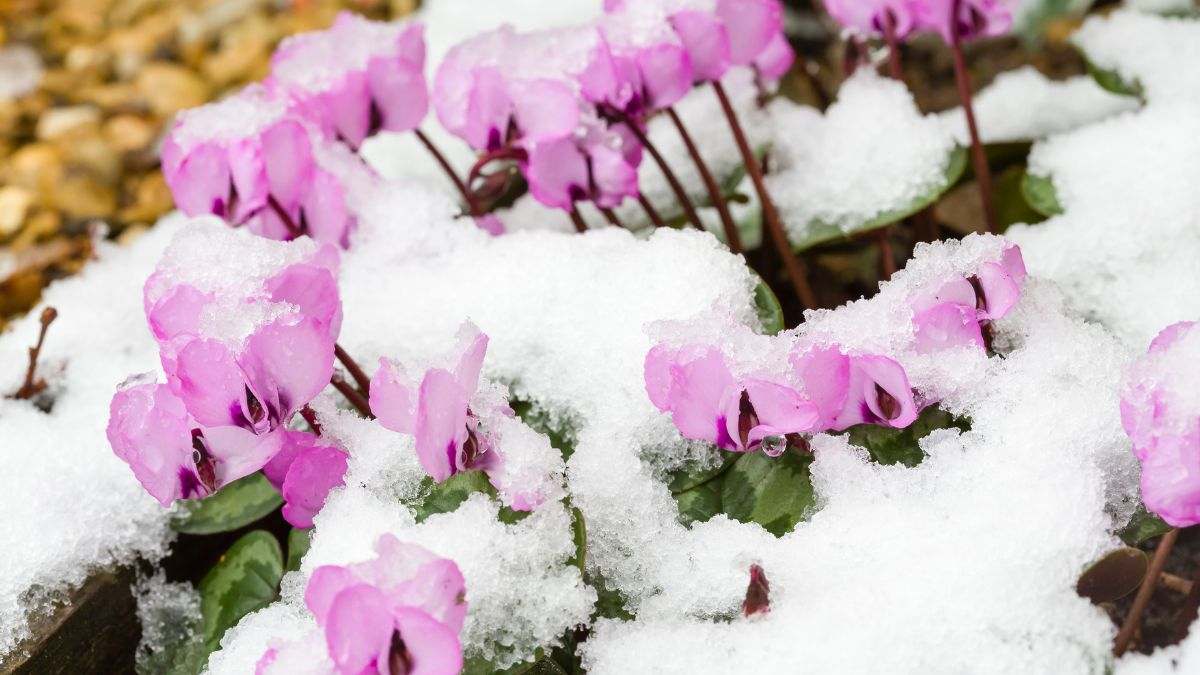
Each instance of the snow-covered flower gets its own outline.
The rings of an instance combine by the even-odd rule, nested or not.
[[[135,476],[147,491],[165,507],[178,499],[204,498],[231,482],[257,471],[279,451],[283,438],[281,434],[260,435],[237,425],[205,425],[190,415],[182,400],[164,384],[144,383],[120,388],[111,401],[107,437],[115,454],[130,466]]]
[[[377,540],[375,560],[345,566],[327,565],[315,569],[306,588],[305,603],[317,621],[327,654],[327,662],[307,663],[314,671],[342,675],[453,675],[462,671],[463,659],[459,636],[467,610],[464,579],[456,564],[414,544],[403,543],[388,533]],[[308,653],[306,641],[314,636],[268,648],[257,664],[256,675],[287,673],[293,650],[303,657]]]
[[[286,426],[287,422],[328,384],[333,373],[334,345],[341,324],[341,305],[336,283],[336,253],[325,247],[309,259],[283,267],[250,296],[225,297],[173,279],[169,274],[157,272],[146,281],[144,297],[147,318],[160,349],[161,359],[172,391],[182,400],[190,415],[206,426],[237,426],[261,435]],[[206,316],[215,312],[237,311],[256,306],[270,319],[256,324],[246,336],[204,331]]]
[[[281,513],[293,527],[304,528],[312,527],[313,516],[320,510],[331,490],[344,484],[344,477],[347,467],[347,454],[340,449],[324,442],[314,434],[296,431],[285,431],[280,449],[263,468],[264,475],[286,500]]]
[[[795,373],[804,386],[806,395],[815,405],[819,413],[818,429],[840,431],[854,425],[866,423],[897,428],[906,427],[917,419],[919,409],[904,368],[891,358],[879,355],[848,355],[835,345],[794,350],[789,357]]]
[[[260,236],[286,241],[304,235],[345,247],[356,220],[347,207],[345,190],[338,178],[319,164],[314,146],[325,141],[320,134],[292,113],[290,103],[259,85],[251,85],[226,99],[181,113],[163,143],[161,154],[164,176],[178,207],[189,216],[213,214],[236,226],[244,226]]]
[[[425,118],[429,103],[424,73],[425,53],[423,26],[419,23],[387,23],[371,21],[351,12],[341,12],[329,29],[300,34],[283,40],[272,58],[270,84],[290,96],[299,113],[319,124],[328,134],[356,147],[366,138],[381,130],[399,132],[413,130]]]
[[[785,450],[787,434],[817,431],[819,416],[817,406],[794,388],[786,384],[759,377],[734,377],[719,349],[704,345],[689,345],[678,348],[659,344],[646,355],[644,366],[646,391],[652,403],[661,410],[670,413],[677,428],[685,438],[710,442],[722,449],[739,452],[749,452],[761,448],[773,456]]]
[[[1123,384],[1120,407],[1122,423],[1133,444],[1133,452],[1140,462],[1142,499],[1146,507],[1177,528],[1200,524],[1200,397],[1196,394],[1200,380],[1200,329],[1194,321],[1175,323],[1161,331],[1151,344],[1147,353],[1132,365]]]
[[[999,261],[980,264],[974,274],[969,276],[950,276],[942,282],[931,286],[934,290],[917,294],[910,301],[918,350],[926,353],[949,347],[971,345],[986,348],[984,329],[989,322],[1001,319],[1014,307],[1020,298],[1021,286],[1027,274],[1019,247],[1011,243],[1005,245]]]

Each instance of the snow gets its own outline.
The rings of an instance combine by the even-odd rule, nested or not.
[[[1200,671],[1200,621],[1196,621],[1190,626],[1188,636],[1178,644],[1159,649],[1151,655],[1143,655],[1135,652],[1127,654],[1118,663],[1114,675],[1180,675]]]
[[[127,249],[101,243],[96,259],[77,276],[55,283],[45,291],[42,304],[57,307],[59,317],[49,328],[39,367],[54,399],[51,411],[45,414],[30,402],[0,397],[0,453],[10,482],[0,497],[0,592],[0,653],[8,653],[27,633],[27,613],[44,609],[54,593],[82,583],[93,570],[131,563],[139,557],[153,561],[164,555],[170,539],[166,514],[138,483],[126,465],[114,456],[105,437],[108,403],[117,385],[132,374],[158,370],[158,354],[143,315],[141,287],[181,220],[171,216]],[[0,393],[7,395],[20,387],[27,361],[26,349],[36,341],[40,306],[0,335]]]
[[[172,129],[172,138],[179,144],[181,152],[185,153],[198,144],[209,141],[220,143],[234,141],[251,136],[265,129],[283,117],[287,112],[287,100],[273,95],[260,84],[251,84],[219,101],[183,111],[176,116]]]
[[[377,22],[364,19],[356,15],[347,13],[340,16],[333,27],[326,31],[315,31],[292,36],[281,42],[272,61],[272,75],[292,86],[319,92],[322,88],[330,86],[350,72],[365,72],[372,58],[396,56],[401,50],[400,38],[411,25],[407,22]]]
[[[1195,102],[1200,96],[1200,70],[1180,66],[1195,63],[1200,59],[1200,22],[1180,17],[1166,17],[1129,10],[1120,10],[1105,16],[1091,16],[1072,37],[1072,42],[1085,53],[1090,62],[1100,68],[1118,73],[1124,82],[1140,84],[1147,98],[1160,103],[1179,100]]]
[[[1195,11],[1195,5],[1193,0],[1125,0],[1124,5],[1129,8],[1148,13],[1166,14],[1175,13],[1185,13]]]
[[[1030,65],[1002,73],[988,86],[974,95],[973,104],[980,134],[984,143],[1028,141],[1071,130],[1140,107],[1136,99],[1107,92],[1089,76],[1079,76],[1060,81],[1050,80]],[[961,107],[940,114],[943,122],[961,145],[967,145],[970,141]]]
[[[1143,349],[1160,329],[1179,320],[1195,319],[1200,302],[1200,200],[1192,186],[1200,175],[1200,123],[1195,114],[1195,100],[1182,95],[1179,89],[1191,78],[1194,90],[1200,92],[1200,80],[1195,69],[1183,68],[1174,60],[1190,46],[1180,36],[1200,35],[1200,23],[1121,12],[1106,19],[1090,19],[1079,32],[1091,58],[1105,67],[1114,67],[1146,85],[1146,107],[1036,143],[1029,157],[1029,173],[1051,178],[1064,213],[1034,226],[1014,226],[1008,233],[1022,246],[1030,273],[1057,281],[1080,310],[1117,333],[1131,345]],[[1107,61],[1116,57],[1115,44],[1120,49],[1120,61]]]
[[[910,93],[902,84],[879,76],[867,69],[862,69],[842,85],[837,101],[824,113],[779,99],[773,105],[773,158],[778,158],[778,170],[766,181],[794,242],[806,243],[829,225],[849,234],[876,216],[908,207],[913,201],[941,188],[955,141],[935,116],[921,116]]]

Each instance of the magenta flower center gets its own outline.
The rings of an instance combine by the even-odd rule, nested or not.
[[[406,675],[412,672],[413,666],[412,657],[407,648],[399,630],[394,630],[391,641],[388,659],[390,673],[393,675]]]
[[[875,385],[877,399],[880,411],[886,421],[890,421],[898,417],[901,411],[901,407],[897,399],[879,385]]]

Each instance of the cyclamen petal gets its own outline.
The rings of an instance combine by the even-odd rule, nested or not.
[[[730,39],[726,27],[713,13],[693,10],[688,10],[674,13],[670,18],[671,24],[681,41],[689,57],[695,79],[702,81],[720,80],[732,65]]]
[[[164,508],[179,498],[200,497],[207,493],[188,491],[201,485],[194,462],[188,415],[181,401],[172,395],[165,385],[144,384],[118,390],[110,403],[110,415],[106,433],[114,453],[129,465],[138,481]]]
[[[769,83],[776,83],[790,70],[796,58],[795,52],[791,45],[782,33],[777,33],[752,63],[762,81]]]
[[[1185,527],[1200,523],[1200,398],[1195,393],[1195,384],[1200,378],[1200,329],[1195,322],[1181,322],[1164,328],[1152,342],[1147,352],[1130,367],[1122,387],[1120,408],[1122,424],[1133,444],[1133,452],[1141,464],[1141,482],[1142,500],[1148,509],[1173,526]]]
[[[886,22],[890,16],[897,39],[903,40],[917,28],[918,22],[924,15],[923,0],[823,0],[828,14],[844,27],[860,35],[881,36],[885,34]]]
[[[815,347],[792,355],[791,360],[797,375],[804,384],[806,393],[818,408],[821,428],[840,431],[858,424],[867,423],[898,428],[906,427],[918,418],[919,408],[903,367],[891,358],[877,355],[846,355],[835,347]]]
[[[347,467],[347,457],[343,451],[329,446],[318,446],[301,450],[290,465],[281,487],[281,493],[285,501],[282,513],[287,522],[297,528],[312,528],[314,516],[323,506],[330,491],[344,484],[344,477]]]
[[[945,349],[968,346],[980,349],[986,349],[976,310],[969,306],[947,302],[914,315],[913,322],[916,338],[915,346],[918,352],[926,354]]]
[[[919,5],[918,29],[936,31],[948,44],[957,39],[965,41],[983,37],[992,37],[1005,34],[1011,28],[1013,16],[1008,0],[922,0]],[[959,6],[957,16],[953,15],[955,5]]]
[[[395,621],[386,597],[378,588],[365,584],[359,584],[341,591],[333,601],[325,618],[324,627],[329,656],[342,674],[354,674],[366,672],[374,665],[376,671],[386,662],[395,628]]]
[[[419,388],[414,431],[417,456],[423,468],[437,482],[443,481],[463,468],[459,463],[459,454],[466,437],[468,394],[452,374],[442,369],[432,369],[426,373]]]
[[[783,23],[782,6],[778,0],[716,0],[716,14],[726,27],[730,38],[730,58],[735,65],[750,65],[772,41],[774,36],[782,32]]]
[[[381,359],[379,368],[371,381],[369,395],[369,404],[372,412],[384,427],[400,433],[413,433],[415,428],[416,404],[418,397],[418,384],[412,383],[401,365],[386,359]]]

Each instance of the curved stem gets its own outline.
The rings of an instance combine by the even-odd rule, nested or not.
[[[767,229],[783,263],[794,290],[803,305],[809,308],[817,308],[816,296],[808,282],[805,267],[791,247],[775,206],[766,188],[761,168],[751,149],[727,95],[720,81],[713,81],[712,85],[729,124],[747,171],[750,176],[760,201]]]
[[[658,150],[650,141],[646,133],[634,122],[622,114],[620,119],[631,131],[640,143],[644,146],[660,169],[690,222],[698,229],[703,229],[693,204],[677,177]]]
[[[438,163],[443,171],[451,181],[463,199],[470,215],[480,215],[472,197],[466,185],[458,175],[443,154],[420,128],[416,128],[412,131]]]
[[[370,390],[370,379],[359,365],[340,345],[335,343],[335,355],[339,362],[341,362],[355,382],[360,392],[364,395],[368,395]]]
[[[611,208],[598,208],[606,220],[608,222],[612,225],[620,228],[625,229],[624,225]]]
[[[587,232],[588,228],[580,213],[578,211],[573,203],[569,211],[570,217],[575,228],[578,233],[582,233]]]
[[[1113,652],[1114,656],[1121,656],[1128,648],[1133,637],[1140,625],[1142,615],[1150,600],[1166,562],[1167,558],[1179,535],[1179,528],[1171,530],[1164,535],[1157,544],[1148,571],[1139,588],[1129,612],[1116,637],[1114,643]]]
[[[657,211],[649,200],[639,190],[637,197],[638,200],[643,209],[655,228],[663,227],[665,225]]]
[[[970,79],[966,66],[960,39],[955,31],[950,47],[952,51],[957,89],[965,117],[971,141],[971,153],[975,172],[980,192],[982,206],[988,233],[997,233],[997,225],[992,200],[992,180],[985,152],[979,135],[973,108]],[[953,17],[957,17],[961,0],[955,0]]]
[[[709,194],[710,200],[717,210],[721,220],[728,246],[732,252],[736,254],[742,252],[742,246],[736,225],[729,210],[728,205],[714,177],[699,152],[691,136],[673,107],[667,107],[666,112],[678,131]]]
[[[42,312],[40,318],[40,328],[37,340],[34,346],[28,349],[28,363],[23,384],[10,398],[16,399],[30,399],[45,389],[46,383],[35,376],[39,357],[49,325],[58,317],[57,309],[48,305]]]
[[[344,380],[336,373],[331,380],[331,385],[335,387],[362,416],[368,419],[373,419],[376,417],[371,412],[368,400],[352,386]]]
[[[314,434],[320,436],[322,432],[314,411],[306,404],[300,411],[300,415],[308,424]]]

